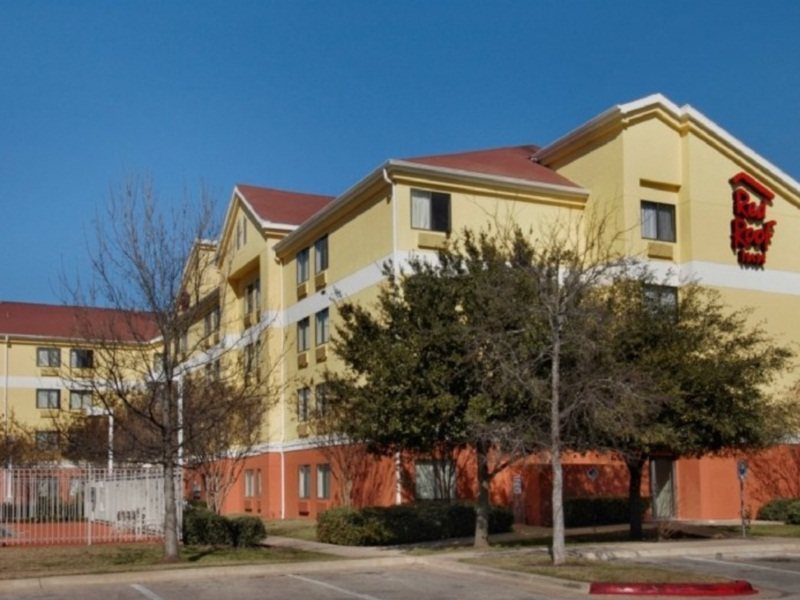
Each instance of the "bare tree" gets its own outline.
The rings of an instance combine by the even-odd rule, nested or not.
[[[178,528],[176,504],[180,468],[188,457],[219,458],[222,443],[251,445],[261,429],[265,388],[262,378],[250,376],[243,369],[258,366],[252,360],[245,365],[241,355],[254,340],[219,343],[220,318],[219,275],[214,265],[215,243],[207,241],[215,226],[213,204],[204,189],[197,201],[187,196],[176,207],[166,208],[149,178],[133,177],[111,192],[106,214],[96,218],[94,243],[90,246],[91,278],[66,285],[71,301],[78,306],[107,306],[109,311],[76,309],[75,338],[86,341],[86,350],[73,351],[65,375],[72,385],[89,390],[96,405],[90,412],[113,416],[125,433],[132,460],[145,460],[162,465],[164,474],[165,516],[164,558],[168,561],[178,560]],[[242,405],[253,410],[248,415],[240,410]]]

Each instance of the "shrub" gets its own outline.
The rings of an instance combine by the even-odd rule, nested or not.
[[[793,525],[800,525],[800,501],[795,501],[789,505],[786,516],[785,523]]]
[[[233,545],[232,532],[228,520],[224,517],[206,509],[187,508],[184,513],[183,524],[183,536],[185,544],[196,545],[213,545],[218,546]]]
[[[260,518],[253,516],[241,516],[227,519],[230,530],[232,543],[236,547],[255,547],[260,545],[267,536],[266,528],[263,522]]]
[[[630,511],[627,497],[587,497],[583,498],[569,498],[564,501],[564,513],[565,527],[578,527],[595,526],[626,523],[630,521]],[[642,498],[642,514],[646,511],[649,505],[649,499]]]
[[[362,509],[336,508],[323,512],[318,516],[317,537],[320,541],[343,545],[386,545],[418,542],[471,536],[475,531],[475,507],[471,504],[461,503],[421,502],[416,504],[382,507],[370,507]],[[492,507],[489,519],[490,533],[498,533],[510,530],[514,515],[506,508]]]
[[[761,507],[757,514],[757,519],[771,521],[787,521],[789,512],[794,505],[800,505],[800,499],[794,498],[777,498],[770,501]]]

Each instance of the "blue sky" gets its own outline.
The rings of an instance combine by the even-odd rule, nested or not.
[[[0,5],[0,208],[0,299],[59,303],[59,270],[86,269],[86,236],[97,208],[104,206],[109,188],[133,173],[149,173],[166,199],[204,184],[216,195],[222,211],[236,182],[336,195],[387,158],[527,143],[545,144],[613,105],[660,91],[679,105],[689,103],[794,177],[800,177],[800,1],[566,1],[258,1],[68,1],[4,0]]]

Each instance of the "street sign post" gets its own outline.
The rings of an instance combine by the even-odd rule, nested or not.
[[[747,517],[745,505],[745,483],[748,473],[748,463],[744,460],[738,460],[736,464],[737,473],[740,484],[739,486],[740,490],[740,507],[741,525],[742,537],[746,537],[747,533]]]

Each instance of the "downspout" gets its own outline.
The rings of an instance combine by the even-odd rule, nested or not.
[[[390,187],[390,201],[392,213],[392,269],[394,277],[397,278],[399,273],[398,256],[398,229],[397,231],[398,215],[397,204],[395,192],[395,183],[390,179],[386,166],[382,171],[383,178]],[[395,504],[399,506],[402,502],[402,464],[400,451],[397,451],[394,456],[395,468]]]
[[[4,347],[4,384],[3,388],[4,404],[4,426],[5,434],[4,443],[8,449],[10,430],[9,405],[8,395],[9,393],[9,335],[6,333]],[[10,451],[7,456],[6,469],[6,479],[5,483],[6,499],[10,501],[12,497],[11,482],[11,473],[12,461]]]
[[[282,329],[281,334],[281,385],[280,434],[279,454],[280,458],[280,519],[286,519],[286,494],[285,451],[284,449],[286,437],[286,391],[285,387],[286,377],[286,330],[285,317],[284,280],[283,262],[278,258],[278,263],[280,267],[280,299],[279,314],[283,315],[278,321]]]

